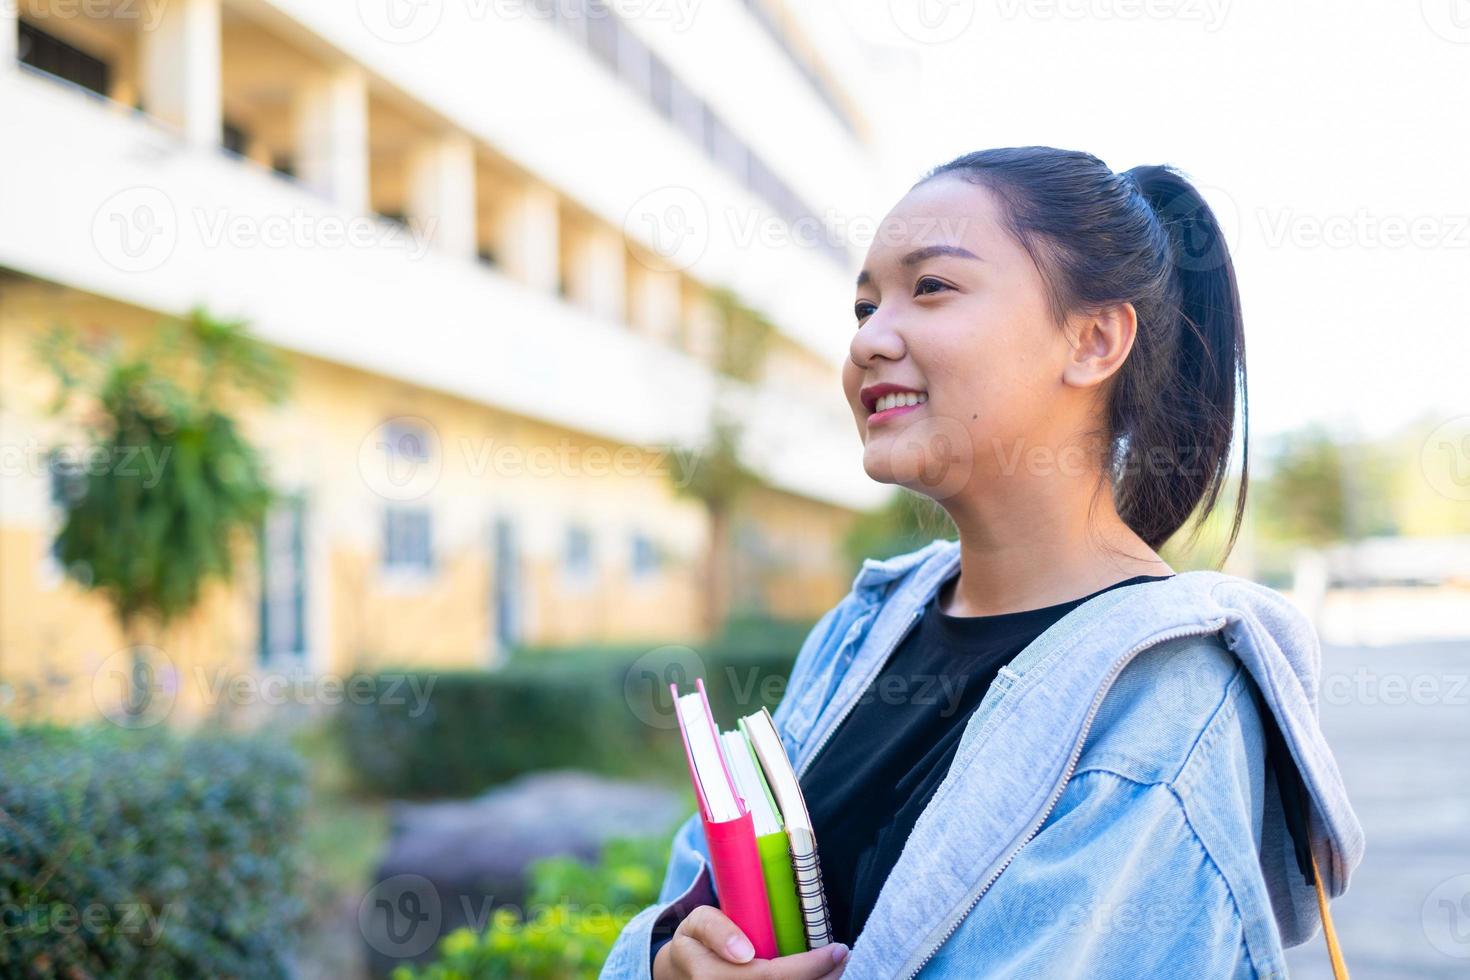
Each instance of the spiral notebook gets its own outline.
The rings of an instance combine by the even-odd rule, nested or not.
[[[758,759],[771,793],[779,807],[786,836],[806,941],[809,948],[819,948],[832,942],[830,920],[823,888],[815,833],[800,786],[769,711],[763,707],[759,712],[741,718],[738,722]]]

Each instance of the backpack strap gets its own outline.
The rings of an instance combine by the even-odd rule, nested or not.
[[[1314,853],[1312,859],[1313,876],[1324,935],[1331,963],[1334,980],[1348,980],[1349,974],[1340,949],[1321,875],[1318,871]]]

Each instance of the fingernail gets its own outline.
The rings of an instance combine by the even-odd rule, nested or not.
[[[847,945],[840,943],[835,943],[830,945],[832,959],[834,963],[841,963],[846,957],[849,951]]]
[[[727,942],[727,948],[735,959],[740,962],[745,962],[754,956],[754,950],[750,941],[741,935],[734,935]]]

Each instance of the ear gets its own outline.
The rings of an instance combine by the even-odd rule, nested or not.
[[[1075,316],[1069,320],[1068,329],[1070,349],[1064,364],[1063,383],[1080,388],[1090,388],[1101,384],[1118,371],[1128,356],[1136,336],[1137,324],[1136,310],[1130,302],[1110,305],[1093,314]]]

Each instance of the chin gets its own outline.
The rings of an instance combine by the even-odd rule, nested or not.
[[[877,483],[895,484],[898,480],[894,473],[892,461],[886,449],[880,449],[875,443],[886,443],[881,437],[865,444],[865,450],[863,458],[863,466],[866,474]]]

